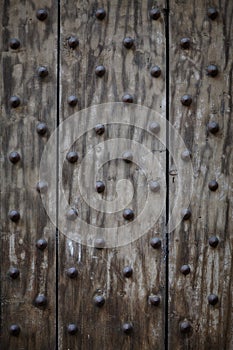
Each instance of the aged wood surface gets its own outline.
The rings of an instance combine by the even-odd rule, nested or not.
[[[170,1],[170,114],[171,122],[187,144],[187,149],[191,151],[192,156],[193,172],[188,172],[187,177],[191,177],[194,183],[193,194],[190,204],[191,218],[183,222],[175,231],[170,234],[169,275],[169,349],[207,349],[216,350],[233,348],[232,307],[232,242],[233,215],[232,192],[232,173],[233,169],[232,148],[233,131],[232,116],[232,46],[233,40],[232,33],[233,1],[226,1],[213,2],[196,0],[194,1]],[[183,208],[183,204],[191,189],[178,187],[179,169],[186,166],[185,161],[181,159],[176,165],[170,160],[170,199],[171,207],[176,205],[178,209],[178,216]],[[190,107],[184,106],[180,103],[180,98],[187,93],[193,97]],[[207,75],[207,67],[212,64],[217,66],[219,73],[214,77]],[[207,12],[209,8],[214,6],[218,9],[218,17],[213,20],[208,17]],[[217,122],[220,130],[214,135],[207,127],[208,122]],[[184,49],[179,45],[182,38],[190,38],[190,49]],[[211,247],[208,242],[211,236],[216,236],[220,241],[216,248]],[[218,295],[218,302],[214,305],[209,304],[208,297],[212,294]],[[217,180],[218,187],[215,192],[208,188],[211,180]],[[180,270],[182,266],[186,264],[190,266],[190,273],[185,276]],[[181,334],[180,327],[189,330],[182,322],[189,322],[191,326],[190,332]],[[181,190],[181,201],[177,203],[176,198]]]
[[[45,212],[36,188],[38,180],[40,160],[44,146],[56,124],[56,84],[57,6],[55,1],[1,1],[0,7],[1,17],[1,49],[1,119],[0,123],[1,133],[1,278],[1,327],[0,346],[2,350],[31,349],[55,349],[55,283],[56,279],[55,262],[55,229],[48,218]],[[36,11],[41,8],[46,8],[48,12],[48,18],[42,22],[36,18]],[[38,295],[44,295],[47,299],[47,304],[44,308],[35,306],[35,301]],[[49,75],[44,78],[38,77],[37,70],[40,65],[48,67]],[[17,210],[20,214],[19,222],[12,222],[7,214],[12,210]],[[41,122],[46,123],[48,130],[42,137],[36,131],[37,126]],[[47,248],[43,251],[36,247],[37,239],[45,239],[48,243]],[[20,105],[16,108],[12,108],[9,99],[14,95],[20,97]],[[9,154],[14,151],[20,153],[20,160],[14,164],[9,160]],[[13,324],[21,327],[19,336],[10,335],[10,328]],[[9,42],[13,38],[17,38],[20,42],[20,47],[15,49],[10,47]],[[11,268],[18,268],[19,276],[13,280],[8,273]]]
[[[70,240],[60,233],[59,248],[59,349],[164,349],[164,323],[165,257],[164,226],[165,219],[164,212],[158,223],[142,238],[123,247],[98,249]],[[61,1],[61,74],[60,78],[61,94],[61,121],[84,108],[107,102],[121,102],[123,95],[127,93],[133,96],[134,102],[165,113],[165,38],[163,9],[164,3],[160,1],[161,17],[156,21],[149,18],[148,12],[156,4],[152,1],[104,1],[98,4],[94,1]],[[161,164],[165,167],[165,146],[153,141],[146,131],[120,125],[107,125],[105,134],[97,136],[93,129],[74,144],[71,149],[78,152],[80,158],[77,163],[71,164],[65,160],[63,167],[63,184],[70,206],[78,209],[78,216],[90,223],[102,227],[125,225],[121,210],[114,214],[101,213],[89,207],[82,198],[79,191],[77,171],[86,153],[93,145],[115,138],[130,138],[143,144],[151,143],[157,153]],[[148,188],[147,180],[134,164],[128,164],[121,160],[112,160],[105,164],[96,175],[96,179],[103,180],[107,186],[102,199],[111,200],[115,197],[117,180],[126,178],[132,182],[137,195],[129,204],[137,213],[144,205]],[[162,247],[154,250],[150,244],[150,238],[156,236],[162,240]],[[155,65],[160,66],[162,73],[159,78],[153,78],[150,74],[150,68]],[[99,308],[92,302],[95,295],[104,295],[105,305]],[[128,322],[133,323],[133,332],[130,336],[123,333],[122,326]],[[152,306],[147,299],[154,294],[161,298],[160,306]],[[122,43],[125,37],[134,38],[134,46],[130,49],[125,48]],[[90,198],[95,190],[95,184],[87,179],[86,189]],[[71,36],[77,37],[80,44],[74,49],[69,47],[68,41]],[[103,64],[107,72],[101,77],[96,76],[95,67]],[[104,8],[107,16],[101,21],[94,16],[99,8]],[[75,267],[78,271],[78,277],[71,279],[67,275],[69,267]],[[127,266],[133,267],[133,275],[129,278],[123,277],[123,269]],[[70,107],[66,100],[73,95],[77,96],[78,101],[76,107]],[[68,324],[77,324],[77,335],[70,335],[67,330]],[[98,151],[92,161],[93,173],[98,169]],[[113,121],[121,123],[121,116],[114,114]],[[81,233],[80,243],[88,234],[88,230]],[[66,139],[72,137],[72,130],[66,130]],[[86,127],[91,125],[87,116]],[[77,122],[81,122],[78,113]]]

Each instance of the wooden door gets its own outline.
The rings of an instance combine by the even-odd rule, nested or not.
[[[233,7],[229,0],[219,2],[175,0],[147,1],[114,0],[40,1],[27,0],[20,2],[3,0],[1,4],[2,21],[1,32],[1,298],[1,350],[34,349],[135,349],[233,349],[232,316],[232,179],[232,29]]]

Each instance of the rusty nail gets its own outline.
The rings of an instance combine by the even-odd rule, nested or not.
[[[77,47],[79,45],[79,41],[77,37],[73,36],[70,36],[68,39],[68,43],[69,47],[73,49]]]
[[[158,192],[160,189],[160,184],[156,181],[150,181],[149,187],[150,185],[150,190],[153,192]]]
[[[96,295],[94,298],[94,304],[99,307],[102,307],[105,303],[105,298],[101,295]]]
[[[151,238],[150,242],[151,246],[155,249],[159,249],[161,246],[161,240],[159,238],[155,237]]]
[[[191,330],[191,325],[189,321],[184,321],[180,323],[180,329],[181,333],[189,333]]]
[[[96,134],[101,135],[105,132],[105,126],[102,124],[98,124],[95,126],[95,130]]]
[[[99,10],[98,8],[95,14],[96,18],[99,20],[103,20],[106,16],[106,12],[103,8],[99,8]]]
[[[11,48],[11,49],[16,50],[20,47],[20,41],[16,38],[12,38],[11,40],[10,38],[9,44]]]
[[[36,17],[41,21],[43,21],[47,18],[48,14],[47,10],[43,9],[38,9],[36,13]]]
[[[45,135],[48,129],[46,124],[42,122],[43,123],[39,123],[36,128],[37,133],[42,136]]]
[[[216,134],[219,130],[219,124],[217,122],[213,121],[212,121],[208,123],[207,127],[209,132],[213,133],[211,134]]]
[[[133,153],[130,151],[125,151],[122,156],[123,160],[127,163],[128,163],[132,162],[133,158]]]
[[[45,307],[47,304],[47,299],[44,295],[40,294],[35,298],[35,299],[34,303],[36,307]]]
[[[68,104],[72,107],[75,107],[77,105],[78,101],[77,97],[74,95],[70,95],[72,96],[69,96],[67,100]]]
[[[124,208],[123,215],[124,219],[129,220],[133,220],[134,218],[134,213],[132,209],[127,209],[129,208],[125,209]]]
[[[12,336],[18,336],[20,332],[20,328],[17,324],[13,324],[9,327],[9,331]]]
[[[187,161],[191,159],[191,152],[188,150],[184,150],[181,154],[181,156],[182,160]]]
[[[132,267],[128,266],[126,266],[123,270],[123,275],[127,278],[131,277],[133,273],[133,271]]]
[[[183,219],[184,220],[188,220],[191,216],[191,210],[189,209],[184,209],[181,211],[181,215]]]
[[[104,66],[102,65],[100,65],[96,67],[95,70],[95,74],[99,77],[101,77],[105,74],[106,70]]]
[[[122,329],[125,334],[130,335],[133,331],[133,327],[132,323],[125,323],[124,325],[123,323]]]
[[[8,274],[12,279],[15,279],[19,277],[20,273],[19,269],[13,267],[9,269]]]
[[[9,159],[13,164],[17,163],[20,159],[20,154],[18,152],[14,151],[9,154]]]
[[[160,67],[156,65],[157,66],[153,66],[150,71],[151,76],[157,78],[161,75],[161,69]]]
[[[213,20],[215,20],[217,18],[218,14],[218,13],[217,9],[212,7],[213,8],[208,8],[207,13],[208,17]]]
[[[217,76],[218,72],[218,67],[215,65],[212,64],[208,66],[207,69],[207,75],[212,76],[210,77],[214,77]]]
[[[125,48],[129,49],[132,48],[133,44],[134,44],[134,40],[130,37],[126,37],[125,39],[124,37],[123,44],[125,47]]]
[[[180,45],[182,49],[189,49],[190,47],[190,39],[188,38],[182,38],[180,41]]]
[[[20,217],[20,215],[19,211],[15,210],[11,210],[8,215],[11,221],[15,222],[19,221]]]
[[[208,300],[209,304],[214,305],[216,305],[217,304],[219,299],[218,300],[218,296],[214,294],[210,294],[208,297]]]
[[[66,214],[67,219],[71,221],[73,221],[77,218],[78,214],[78,211],[74,208],[72,208],[68,210]]]
[[[190,269],[189,265],[183,265],[182,267],[181,265],[180,271],[182,274],[187,275],[189,274],[191,270]]]
[[[160,303],[160,297],[153,295],[151,296],[149,296],[149,302],[152,304],[150,305],[158,306]]]
[[[103,181],[97,181],[96,184],[96,190],[99,194],[100,193],[104,192],[105,188],[105,185]]]
[[[96,238],[94,242],[94,247],[98,249],[103,249],[105,245],[105,240],[102,238]]]
[[[70,335],[74,335],[78,332],[78,328],[76,324],[69,324],[67,327],[67,331]]]
[[[74,267],[72,267],[68,269],[67,272],[67,276],[72,279],[77,277],[78,275],[78,270]]]
[[[44,77],[48,76],[48,71],[47,67],[43,66],[42,66],[38,68],[37,73],[38,71],[38,76],[42,78],[46,78]]]
[[[161,13],[159,9],[158,8],[154,8],[149,11],[149,15],[151,19],[155,20],[159,19],[159,18],[161,15]]]
[[[44,181],[39,181],[36,186],[36,188],[39,193],[43,193],[43,194],[47,192],[48,188],[48,183]]]
[[[212,248],[216,248],[218,246],[219,240],[216,236],[213,236],[209,238],[209,244]]]
[[[74,163],[77,162],[78,158],[78,153],[74,151],[70,151],[66,156],[66,158],[70,163]]]
[[[37,248],[42,251],[45,249],[46,249],[47,245],[47,241],[44,239],[39,239],[38,241],[37,239],[36,246]]]
[[[17,96],[11,96],[9,102],[10,102],[10,106],[13,108],[17,108],[20,104],[20,98]]]
[[[185,94],[187,95],[183,95],[181,99],[181,103],[185,106],[190,106],[192,102],[192,98],[191,95]]]
[[[218,184],[216,180],[211,180],[208,185],[209,189],[212,191],[216,191],[218,187]]]

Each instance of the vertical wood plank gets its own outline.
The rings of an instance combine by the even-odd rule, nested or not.
[[[188,1],[171,1],[170,2],[170,114],[171,122],[184,140],[191,155],[193,170],[185,175],[192,178],[194,186],[190,204],[191,216],[188,220],[184,220],[170,235],[169,282],[169,349],[231,349],[233,345],[232,320],[232,229],[233,225],[232,214],[233,207],[232,200],[232,138],[233,134],[232,111],[232,33],[233,5],[231,1],[204,1],[200,0]],[[180,216],[186,199],[190,194],[191,188],[182,188],[178,186],[179,170],[184,168],[189,160],[184,160],[180,157],[176,165],[171,158],[170,165],[170,204],[172,209],[175,205]],[[183,95],[193,96],[191,106],[184,106],[180,101]],[[190,39],[190,47],[183,48],[180,41],[184,38]],[[208,15],[208,9],[214,15],[213,7],[217,8],[218,16],[212,20]],[[217,65],[218,73],[215,77],[209,74],[215,70],[209,65]],[[212,237],[217,237],[219,243],[215,248],[209,244],[210,237],[213,246],[215,241]],[[220,129],[215,134],[216,126],[213,122],[218,123]],[[177,202],[179,192],[182,200]],[[218,189],[212,181],[217,181]]]
[[[156,225],[141,238],[123,247],[97,249],[71,240],[60,233],[59,246],[59,348],[108,349],[164,349],[164,291],[165,287],[164,234],[165,217],[163,213]],[[124,94],[132,95],[135,103],[151,108],[165,115],[165,44],[163,2],[141,1],[81,1],[61,1],[61,75],[60,79],[61,93],[61,121],[82,109],[108,102],[121,102]],[[92,130],[77,141],[70,149],[79,153],[79,162],[71,164],[66,160],[63,166],[63,187],[70,206],[78,210],[78,216],[91,223],[104,227],[124,224],[121,211],[111,215],[93,210],[82,199],[78,185],[78,170],[87,150],[99,143],[115,137],[130,138],[145,144],[152,142],[146,132],[117,125],[108,125],[105,133],[100,137]],[[142,206],[139,200],[146,201],[146,181],[138,170],[135,164],[129,165],[120,160],[113,160],[102,167],[97,175],[106,183],[106,189],[103,195],[104,199],[114,198],[117,180],[124,178],[130,179],[138,192],[138,197],[134,198],[131,204],[137,212]],[[161,164],[165,166],[165,147],[157,142],[153,146]],[[162,14],[158,20],[150,20],[149,11],[158,4]],[[150,244],[150,238],[157,236],[162,240],[162,247],[154,250]],[[150,70],[155,64],[161,68],[161,77],[153,78],[150,74]],[[149,295],[159,295],[161,301],[158,307],[149,304]],[[126,323],[133,323],[133,333],[129,336],[123,333],[122,326]],[[92,300],[97,295],[104,295],[105,304],[98,308]],[[122,43],[125,37],[134,38],[134,46],[130,49],[125,48]],[[96,19],[96,11],[100,8],[104,8],[107,14],[103,20]],[[133,267],[133,275],[129,278],[124,278],[123,269],[127,266]],[[102,77],[96,76],[95,67],[103,64],[106,70]],[[69,48],[69,37],[77,37],[79,43],[76,48]],[[70,268],[77,268],[78,275],[74,279],[68,276]],[[91,163],[94,172],[98,166],[98,154],[96,154]],[[77,331],[75,335],[68,334],[69,325],[77,325]],[[72,107],[68,102],[70,96],[77,96],[77,104]],[[86,183],[86,192],[91,193],[94,189],[94,184]],[[66,130],[65,140],[72,139],[72,130]],[[89,116],[86,121],[87,129],[90,124]],[[82,237],[88,235],[88,231],[81,233]],[[115,115],[116,120],[121,121],[119,116]],[[82,121],[77,115],[77,123]]]
[[[55,309],[55,285],[56,281],[55,260],[55,228],[50,222],[44,209],[37,189],[40,161],[44,146],[56,125],[56,88],[57,34],[57,4],[53,1],[15,1],[2,1],[0,6],[1,20],[1,77],[0,81],[1,97],[1,118],[0,122],[1,144],[1,283],[1,349],[55,349],[56,344],[55,333],[56,326]],[[38,77],[38,69],[41,65],[48,68],[48,77]],[[20,217],[16,223],[9,218],[9,213],[13,210],[18,210]],[[43,20],[37,18],[38,9],[46,9],[48,17]],[[12,163],[9,157],[14,161],[17,157],[12,156],[11,152],[18,152],[20,158],[16,163]],[[21,102],[17,107],[17,99],[12,103],[12,96],[17,96]],[[42,186],[41,191],[45,190],[47,186]],[[45,250],[38,249],[37,244]],[[17,219],[17,215],[12,218]]]

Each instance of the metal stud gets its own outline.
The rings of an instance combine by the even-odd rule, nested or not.
[[[157,78],[161,75],[161,69],[160,67],[156,65],[157,66],[153,66],[150,71],[151,76]]]
[[[219,243],[219,239],[215,236],[213,236],[209,238],[209,244],[212,248],[216,248],[217,247]]]
[[[212,7],[213,8],[208,8],[207,13],[208,17],[212,20],[215,20],[217,18],[218,14],[218,13],[217,9]]]
[[[103,181],[97,181],[96,184],[96,191],[99,193],[103,193],[105,189],[105,185]]]
[[[150,304],[154,306],[158,306],[160,303],[160,297],[155,295],[151,295],[153,296],[149,296],[149,300]]]
[[[122,101],[125,103],[133,103],[134,101],[134,100],[133,96],[129,94],[125,94],[122,98]]]
[[[94,242],[94,247],[98,249],[103,249],[105,245],[105,240],[102,238],[96,238]]]
[[[181,265],[180,271],[181,273],[185,275],[185,276],[189,274],[191,270],[189,265],[183,265],[182,267]]]
[[[180,332],[183,333],[189,333],[191,330],[191,325],[189,321],[184,321],[180,323]]]
[[[19,277],[20,273],[19,269],[13,267],[9,269],[8,274],[12,279],[17,279]]]
[[[159,133],[160,129],[160,124],[157,122],[151,122],[149,126],[149,130],[153,133],[155,134]]]
[[[211,180],[208,185],[208,186],[211,191],[216,191],[218,188],[218,184],[216,180]]]
[[[94,304],[99,307],[102,307],[105,303],[105,298],[101,295],[96,295],[94,298]]]
[[[17,96],[11,96],[9,102],[11,107],[13,108],[17,108],[20,104],[20,98]]]
[[[78,211],[74,208],[72,208],[68,210],[66,214],[67,219],[71,221],[73,221],[77,218],[78,214]]]
[[[40,294],[35,298],[35,299],[34,303],[36,307],[45,307],[47,304],[47,299],[44,295]]]
[[[127,266],[123,269],[123,273],[124,277],[129,278],[132,276],[133,272],[133,271],[132,267],[128,266]]]
[[[210,77],[214,77],[217,76],[218,72],[218,67],[215,65],[212,64],[208,66],[207,69],[207,75],[212,76]]]
[[[39,181],[36,186],[37,191],[40,193],[45,194],[47,192],[48,188],[48,183],[45,181]]]
[[[15,210],[11,210],[8,215],[10,220],[14,222],[18,222],[20,218],[20,214],[19,211]]]
[[[208,123],[207,127],[209,132],[213,134],[216,134],[219,130],[219,124],[217,122],[213,121],[212,121]]]
[[[183,219],[184,220],[188,220],[191,216],[191,210],[189,209],[184,209],[181,211],[181,215]]]
[[[17,50],[20,46],[20,41],[16,38],[12,38],[11,40],[10,38],[9,44],[10,48],[14,50]]]
[[[125,48],[129,49],[133,47],[134,41],[131,37],[126,37],[125,39],[124,37],[123,44],[125,47]]]
[[[69,324],[67,327],[67,331],[70,335],[74,335],[78,332],[78,328],[76,324]]]
[[[72,151],[68,153],[66,157],[66,158],[70,163],[74,163],[77,162],[78,158],[78,153],[74,151]]]
[[[101,135],[105,132],[105,126],[102,124],[98,124],[95,126],[95,130],[96,134]]]
[[[70,48],[74,49],[79,45],[79,41],[77,37],[73,36],[70,36],[68,39],[68,44]]]
[[[100,65],[96,67],[95,70],[95,74],[99,77],[101,77],[105,74],[106,70],[104,66],[102,65]]]
[[[182,49],[189,49],[190,48],[190,44],[191,42],[189,38],[182,38],[180,41],[180,45]]]
[[[132,334],[133,330],[133,326],[132,323],[125,323],[124,325],[123,323],[122,330],[123,332],[128,335]]]
[[[181,99],[181,103],[185,106],[187,106],[187,107],[191,105],[192,101],[192,99],[191,95],[185,94],[187,95],[183,95]]]
[[[72,107],[75,107],[76,106],[78,102],[78,98],[74,95],[70,95],[72,96],[69,96],[67,100],[68,104]]]
[[[74,267],[72,267],[68,269],[67,272],[67,276],[72,279],[77,277],[78,275],[78,270]]]
[[[189,161],[191,158],[191,152],[188,150],[184,150],[181,154],[181,156],[182,160],[187,161]]]
[[[18,162],[19,162],[20,158],[20,154],[18,152],[14,151],[10,153],[9,156],[9,160],[14,164]]]
[[[45,9],[39,9],[38,11],[37,9],[36,15],[37,19],[40,19],[38,20],[43,21],[47,18],[48,14],[47,10]]]
[[[20,329],[19,325],[15,324],[12,324],[9,328],[9,333],[13,336],[18,336],[20,333]]]
[[[47,126],[46,124],[42,122],[43,123],[39,123],[36,128],[37,133],[41,136],[45,135],[48,130]]]
[[[134,213],[132,209],[127,209],[129,208],[125,209],[124,208],[123,215],[124,219],[129,220],[133,220],[134,218]]]
[[[154,237],[152,238],[151,238],[150,242],[151,246],[155,249],[159,249],[161,246],[161,241],[158,237]]]
[[[149,14],[150,18],[154,20],[158,20],[160,18],[161,14],[160,10],[158,8],[154,8],[150,10]]]
[[[38,241],[37,239],[36,246],[37,248],[42,251],[46,249],[47,245],[47,241],[44,239],[39,239]]]
[[[150,185],[150,190],[153,192],[158,192],[160,189],[160,184],[156,181],[150,181],[149,187]]]
[[[210,294],[208,297],[208,300],[209,304],[213,305],[213,306],[217,304],[219,299],[218,300],[218,296],[214,294]]]
[[[123,160],[127,163],[131,163],[133,159],[133,153],[130,151],[125,151],[122,156]]]
[[[106,16],[106,12],[103,8],[99,8],[99,10],[98,8],[95,14],[96,18],[99,20],[103,20]]]
[[[42,78],[46,78],[44,77],[48,76],[48,71],[47,67],[43,66],[42,66],[38,68],[37,73],[38,71],[38,76]]]

